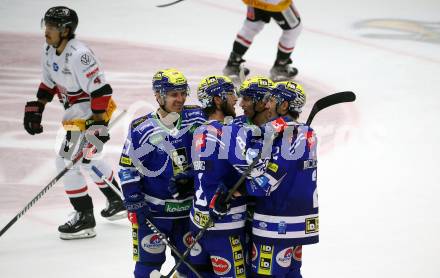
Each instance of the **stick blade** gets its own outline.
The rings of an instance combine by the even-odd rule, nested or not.
[[[344,92],[340,92],[333,94],[329,95],[323,98],[318,100],[314,105],[306,122],[307,125],[310,125],[315,115],[320,111],[328,107],[336,104],[355,101],[356,97],[356,95],[351,91],[342,91]]]

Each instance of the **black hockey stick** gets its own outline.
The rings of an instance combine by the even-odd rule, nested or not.
[[[172,245],[164,235],[164,234],[160,232],[158,228],[147,218],[146,219],[146,223],[149,228],[161,239],[161,241],[165,243],[178,258],[183,260],[183,261],[194,274],[199,278],[203,278],[191,264],[186,261],[180,253],[175,246]],[[93,166],[91,168],[94,173],[102,180],[117,194],[122,198],[120,199],[124,199],[124,197],[121,191],[116,188],[114,184],[109,181],[97,167]]]
[[[13,219],[12,218],[9,222],[0,232],[0,237],[20,218],[54,185],[79,161],[83,158],[84,153],[84,149],[82,149],[73,160],[69,162],[67,166],[61,171],[41,190]],[[124,109],[109,125],[109,129],[117,122],[119,121],[126,112]],[[85,141],[81,141],[80,145],[87,142]]]
[[[335,93],[322,98],[315,102],[309,115],[306,122],[306,125],[310,125],[313,120],[313,119],[318,112],[330,106],[346,102],[351,102],[355,101],[356,97],[356,95],[351,91],[345,91],[343,92]]]
[[[177,0],[166,4],[157,5],[155,6],[161,8],[171,6],[183,1],[185,0]]]
[[[310,125],[313,120],[314,116],[320,111],[330,106],[346,102],[353,102],[356,98],[355,94],[350,91],[345,91],[343,92],[335,93],[322,98],[315,102],[305,124]],[[253,161],[249,166],[242,174],[239,179],[229,191],[225,201],[227,203],[242,184],[244,180],[245,180],[261,157],[263,150],[262,150]],[[198,242],[205,232],[212,224],[213,220],[209,217],[208,223],[201,229],[194,239],[192,243],[183,254],[183,260],[187,257],[194,245]],[[165,278],[169,278],[170,276],[181,263],[180,260],[173,268]]]

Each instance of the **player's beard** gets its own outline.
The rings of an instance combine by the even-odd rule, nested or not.
[[[221,109],[225,117],[229,116],[234,117],[236,116],[235,110],[233,106],[228,103],[229,102],[225,101],[221,104]]]

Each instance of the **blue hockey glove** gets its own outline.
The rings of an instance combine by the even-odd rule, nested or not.
[[[146,223],[145,219],[149,218],[151,215],[151,211],[149,206],[147,202],[144,197],[145,195],[142,193],[135,193],[127,195],[124,201],[124,205],[129,213],[129,220],[133,223]]]
[[[220,184],[217,189],[216,192],[210,202],[209,209],[209,213],[211,217],[215,220],[219,220],[223,218],[227,213],[230,207],[230,201],[226,202],[226,198],[228,194],[228,190],[224,184]]]
[[[172,194],[173,198],[178,199],[184,199],[190,196],[194,195],[194,171],[190,170],[178,174],[170,179],[168,187],[169,192]]]

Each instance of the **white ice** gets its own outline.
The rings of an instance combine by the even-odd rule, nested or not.
[[[316,98],[339,91],[353,90],[359,99],[354,103],[330,108],[317,116],[314,123],[320,139],[319,172],[320,244],[303,247],[303,276],[307,278],[318,277],[344,277],[351,278],[392,277],[407,278],[411,277],[440,278],[439,260],[440,196],[439,146],[440,138],[437,123],[440,112],[440,24],[439,20],[440,2],[436,0],[305,1],[297,0],[296,4],[305,26],[293,55],[294,65],[299,68],[298,82],[303,83],[309,95],[308,109]],[[39,58],[43,42],[40,19],[49,7],[62,4],[74,8],[79,16],[78,38],[88,42],[102,60],[120,109],[128,109],[130,113],[114,130],[106,151],[106,158],[115,168],[129,120],[135,115],[151,111],[155,105],[150,88],[151,77],[156,69],[174,66],[188,74],[193,92],[190,102],[195,103],[195,88],[202,75],[220,73],[245,15],[245,8],[241,1],[187,0],[172,7],[160,9],[154,6],[166,0],[92,1],[0,0],[0,155],[0,228],[7,224],[56,174],[53,163],[57,135],[61,135],[58,123],[63,110],[54,103],[47,107],[44,118],[45,134],[30,137],[22,128],[23,107],[25,102],[34,99],[39,80]],[[24,277],[107,277],[132,277],[131,231],[127,220],[111,223],[97,216],[105,201],[101,193],[90,183],[89,188],[94,201],[98,236],[92,240],[64,241],[58,239],[57,226],[65,221],[71,209],[60,182],[0,238],[0,278]],[[254,41],[253,45],[245,57],[254,73],[267,74],[273,62],[280,30],[272,21]],[[358,27],[361,21],[387,19],[382,25],[388,28]],[[169,259],[161,272],[166,273],[173,265]]]

